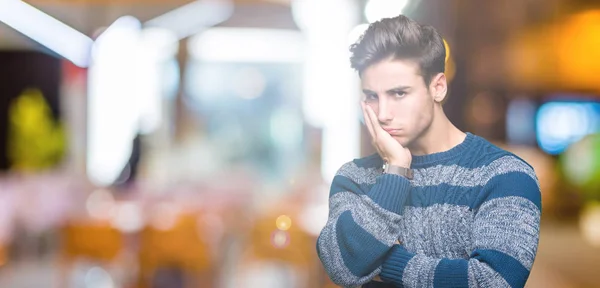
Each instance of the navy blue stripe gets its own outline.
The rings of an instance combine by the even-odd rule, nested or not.
[[[530,271],[523,266],[518,260],[506,254],[496,250],[482,249],[478,249],[472,253],[471,257],[480,261],[488,265],[502,276],[511,287],[524,287],[528,277],[529,277]]]
[[[436,267],[434,277],[434,287],[439,288],[452,287],[456,288],[463,287],[468,288],[468,261],[464,259],[449,259],[445,258],[440,261]]]
[[[527,174],[522,172],[511,172],[503,174],[497,175],[491,178],[487,183],[484,190],[487,193],[481,193],[473,203],[474,207],[479,207],[483,202],[498,198],[514,196],[522,197],[529,200],[537,206],[537,208],[541,210],[541,194],[536,181]]]
[[[374,184],[365,184],[361,185],[357,184],[347,177],[339,175],[335,176],[330,191],[330,198],[334,196],[335,194],[346,191],[351,191],[359,195],[366,195],[383,208],[394,213],[401,214],[405,205],[411,188],[410,183],[406,178],[397,175],[385,174],[377,179],[378,186],[374,189]]]
[[[371,189],[367,195],[382,208],[400,215],[403,213],[406,201],[410,193],[411,186],[409,180],[399,175],[387,174],[380,176],[377,180],[377,184]]]
[[[365,184],[361,185],[357,184],[350,179],[344,176],[336,175],[333,180],[332,183],[329,196],[330,198],[337,193],[342,192],[346,192],[350,191],[356,194],[363,195],[374,185],[370,184]]]
[[[482,186],[471,187],[455,186],[443,183],[439,185],[431,186],[412,187],[409,197],[406,201],[405,206],[418,207],[427,207],[436,204],[451,204],[465,206],[469,206],[473,203],[473,199],[481,190]],[[350,179],[344,176],[336,175],[330,190],[330,198],[337,193],[350,191],[359,195],[367,195],[375,184],[357,184]]]
[[[446,204],[464,206],[468,206],[472,209],[476,209],[485,201],[497,198],[512,196],[518,196],[529,200],[533,203],[541,210],[541,195],[538,187],[534,179],[527,174],[522,172],[510,172],[492,177],[485,186],[479,185],[470,187],[450,185],[446,183],[432,186],[422,186],[412,187],[410,193],[405,205],[413,207],[428,207],[437,204]],[[370,191],[374,184],[357,184],[350,179],[344,176],[336,175],[330,190],[330,197],[340,192],[351,191],[359,195],[365,195]]]
[[[451,185],[444,183],[432,186],[424,186],[412,187],[410,198],[407,202],[407,206],[416,207],[428,207],[437,204],[447,204],[465,206],[470,206],[474,198],[481,190],[482,186],[468,187]]]
[[[389,249],[385,244],[380,242],[372,235],[366,231],[355,222],[350,211],[345,211],[340,215],[336,224],[336,232],[337,240],[344,263],[352,273],[358,277],[362,277],[366,276],[380,266],[383,261],[383,257]]]
[[[390,251],[382,265],[382,269],[380,275],[383,280],[387,282],[392,283],[399,287],[403,287],[403,277],[404,271],[406,267],[413,257],[415,257],[415,254],[409,252],[401,245],[395,244]]]
[[[527,162],[517,156],[498,147],[486,141],[485,143],[480,143],[472,148],[471,155],[467,155],[465,158],[455,157],[449,159],[442,164],[446,166],[456,165],[460,167],[471,169],[480,168],[488,165],[492,162],[503,157],[510,156],[522,161],[531,167]],[[362,168],[379,168],[383,166],[384,162],[379,155],[376,153],[365,157],[353,160],[354,164]],[[425,165],[416,163],[413,163],[413,169],[431,167],[431,163]],[[474,157],[474,156],[483,154],[487,157]]]

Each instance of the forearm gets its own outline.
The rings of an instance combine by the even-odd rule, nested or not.
[[[387,283],[391,283],[398,287],[453,287],[457,288],[464,287],[468,287],[468,260],[462,259],[439,259],[409,252],[402,245],[394,245],[382,266],[381,278]]]
[[[395,175],[385,175],[379,177],[371,189],[362,193],[343,178],[337,177],[334,181],[330,197],[330,216],[317,241],[317,250],[325,269],[334,283],[343,286],[357,286],[368,282],[380,272],[380,267],[388,251],[397,240],[400,233],[401,214],[407,197],[410,184],[407,180]]]
[[[536,195],[539,191],[532,180],[528,182],[520,182],[520,186],[515,186],[503,191],[513,191],[512,195],[507,195],[498,192],[490,194],[488,200],[484,202],[476,213],[472,231],[473,243],[473,249],[468,258],[460,259],[437,258],[410,252],[401,245],[395,245],[390,251],[382,265],[381,277],[384,281],[404,287],[523,287],[528,279],[537,251],[541,210],[539,198],[533,196],[525,197],[516,195]]]
[[[347,210],[338,217],[330,219],[322,231],[317,241],[317,249],[319,257],[326,271],[333,282],[344,287],[351,287],[361,285],[369,281],[380,272],[380,267],[384,257],[392,246],[393,242],[391,239],[398,238],[396,233],[400,234],[397,216],[390,215],[386,222],[378,222],[378,224],[386,223],[389,227],[379,229],[369,225],[360,225],[352,215],[356,211],[367,209],[364,204],[359,204],[355,209]]]
[[[431,287],[438,288],[447,287],[464,288],[473,287],[523,287],[529,275],[529,268],[523,266],[515,259],[498,251],[484,250],[475,253],[468,259],[435,258],[409,252],[400,245],[396,245],[391,249],[390,254],[382,266],[381,278],[385,281],[399,287]]]

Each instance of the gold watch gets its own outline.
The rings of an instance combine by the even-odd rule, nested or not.
[[[410,180],[412,180],[414,175],[413,174],[413,170],[409,168],[402,167],[391,165],[385,163],[383,167],[383,173],[386,174],[393,174],[397,175],[402,176]]]

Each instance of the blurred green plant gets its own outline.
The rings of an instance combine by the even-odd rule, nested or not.
[[[11,163],[11,171],[32,172],[47,169],[58,165],[62,160],[65,153],[65,143],[66,145],[65,132],[62,123],[54,120],[49,106],[42,93],[39,89],[27,89],[10,104],[9,113],[8,157]]]
[[[577,142],[573,144],[561,155],[559,160],[562,172],[568,182],[582,192],[585,201],[600,201],[600,134],[592,134],[586,136]]]

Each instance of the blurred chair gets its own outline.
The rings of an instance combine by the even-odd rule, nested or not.
[[[68,224],[62,230],[63,252],[63,256],[69,259],[80,258],[90,258],[96,260],[109,262],[115,259],[123,247],[123,239],[120,231],[112,226],[108,223],[80,223],[76,224]]]
[[[293,223],[296,213],[285,214],[285,213],[270,212],[256,220],[249,232],[249,237],[243,248],[244,252],[239,263],[241,270],[257,267],[256,271],[264,271],[264,278],[278,279],[278,281],[289,281],[295,283],[277,283],[269,282],[268,286],[279,287],[319,287],[317,266],[318,262],[315,247],[317,240],[298,225]],[[252,275],[253,279],[258,279],[260,275]],[[246,277],[247,273],[242,272],[242,277]],[[263,285],[256,282],[256,286]],[[288,213],[293,211],[285,209]],[[264,279],[259,279],[261,284]]]
[[[9,246],[5,243],[0,242],[0,267],[2,267],[7,264],[9,255],[8,247]]]
[[[118,257],[123,250],[124,244],[124,240],[123,236],[119,230],[111,226],[109,222],[87,221],[85,222],[70,222],[61,228],[60,232],[62,245],[61,250],[60,287],[68,287],[67,282],[67,278],[72,269],[73,264],[78,260],[89,260],[104,266],[110,266],[118,262]]]
[[[200,227],[201,223],[198,220],[198,215],[191,213],[187,213],[178,215],[172,226],[161,229],[148,224],[142,231],[140,235],[139,260],[139,287],[152,287],[153,280],[158,272],[169,270],[183,272],[185,279],[185,287],[212,287],[215,274],[209,245],[202,238],[200,234]]]

